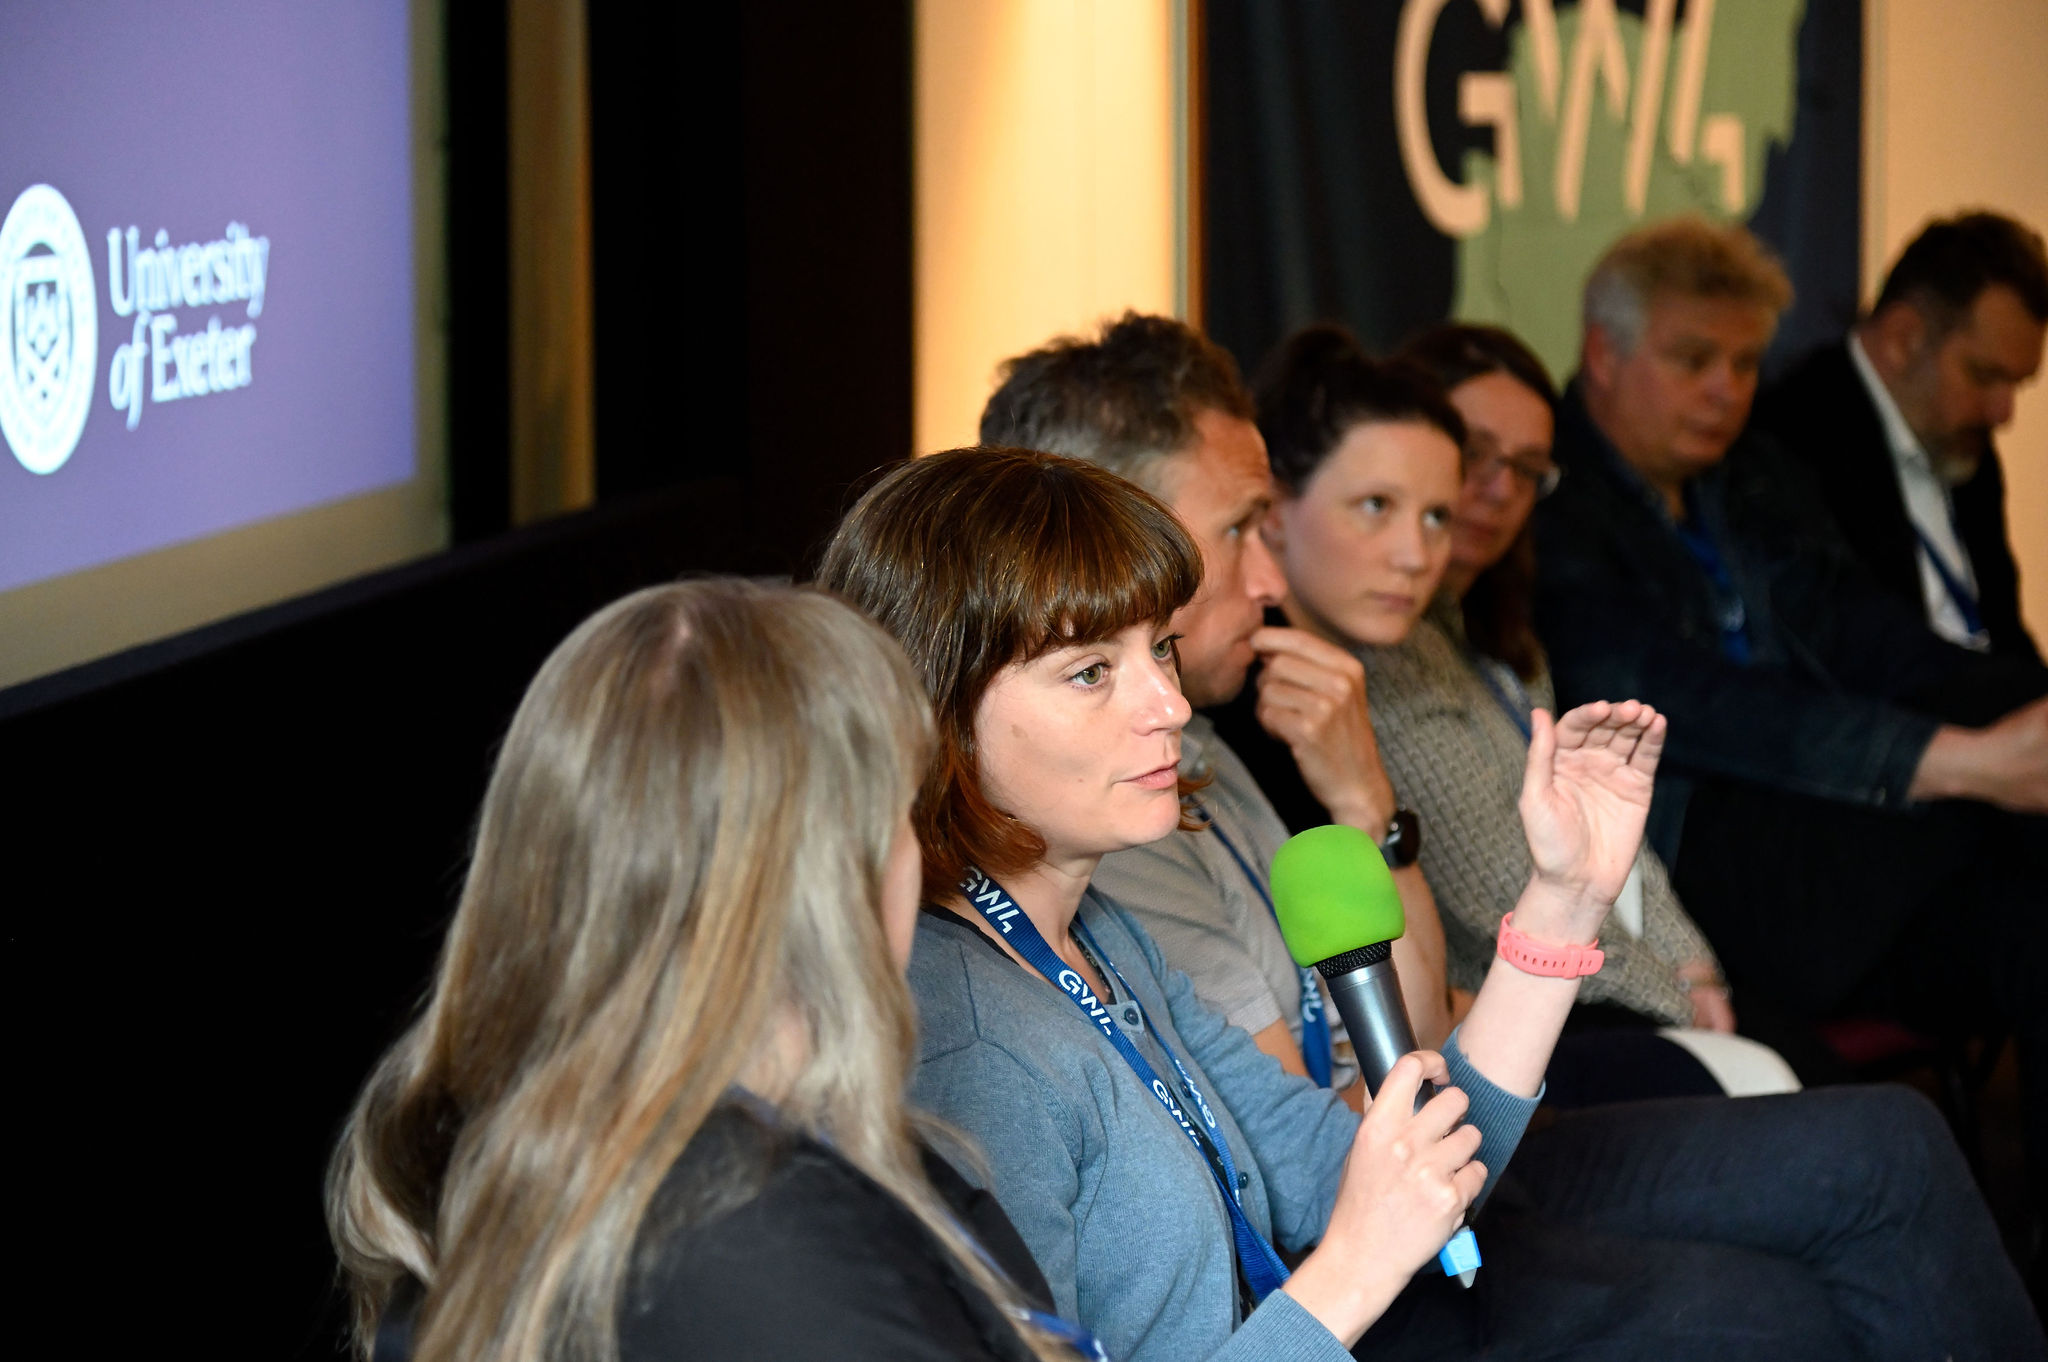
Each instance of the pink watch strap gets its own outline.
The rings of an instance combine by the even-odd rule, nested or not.
[[[1523,972],[1538,976],[1571,979],[1593,974],[1600,970],[1604,962],[1604,953],[1599,949],[1597,940],[1589,946],[1557,945],[1537,942],[1514,928],[1512,911],[1503,917],[1498,938],[1497,952],[1500,957]]]

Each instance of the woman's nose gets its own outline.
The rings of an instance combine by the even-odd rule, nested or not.
[[[1392,565],[1398,570],[1409,572],[1423,571],[1428,565],[1428,557],[1423,526],[1419,516],[1404,521],[1396,528],[1390,554]]]
[[[1146,731],[1164,730],[1173,731],[1184,727],[1191,717],[1192,710],[1181,690],[1175,668],[1171,662],[1151,661],[1140,689],[1140,723]]]

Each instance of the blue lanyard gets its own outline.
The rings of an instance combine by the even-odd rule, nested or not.
[[[1333,1045],[1332,1032],[1315,971],[1307,967],[1298,967],[1302,1034],[1301,1048],[1308,1074],[1320,1087],[1330,1088],[1333,1080]],[[1264,881],[1206,808],[1190,799],[1190,810],[1208,829],[1236,862],[1277,924],[1277,910]]]
[[[1678,537],[1708,579],[1714,597],[1724,657],[1739,665],[1751,662],[1752,649],[1747,630],[1746,606],[1716,543],[1707,525],[1693,486],[1688,483],[1683,493],[1688,512],[1687,521],[1675,525]]]
[[[960,888],[970,904],[1035,969],[1064,992],[1116,1050],[1190,1141],[1216,1180],[1231,1218],[1238,1263],[1256,1304],[1287,1281],[1289,1273],[1270,1244],[1249,1221],[1241,1205],[1238,1177],[1225,1135],[1196,1083],[1156,1027],[1144,1021],[1179,1076],[1181,1092],[1196,1110],[1206,1130],[1198,1130],[1152,1067],[1084,982],[1053,950],[1008,892],[977,869],[969,869]],[[1116,980],[1128,1000],[1144,1018],[1144,1005],[1078,917],[1072,927],[1080,943]]]
[[[1018,1322],[1028,1324],[1064,1344],[1079,1357],[1091,1362],[1111,1362],[1108,1352],[1092,1333],[1078,1324],[1020,1302],[1008,1310]],[[949,1214],[948,1219],[955,1230],[990,1271],[1000,1279],[1007,1280],[1008,1274],[968,1228]]]
[[[1723,655],[1736,664],[1747,664],[1752,654],[1746,630],[1746,607],[1712,538],[1704,529],[1683,525],[1677,528],[1680,539],[1707,577],[1714,597]]]
[[[1502,664],[1497,664],[1475,654],[1472,659],[1475,671],[1522,735],[1526,744],[1532,740],[1531,713],[1533,702],[1518,678]],[[1512,698],[1500,682],[1499,675],[1506,675],[1515,692]]]
[[[1016,1322],[1028,1324],[1063,1343],[1086,1362],[1111,1362],[1107,1351],[1089,1331],[1058,1316],[1041,1311],[1019,1301],[1003,1310]],[[727,1089],[727,1098],[746,1108],[765,1124],[787,1130],[791,1128],[778,1107],[745,1087],[735,1084]],[[1009,1274],[993,1257],[972,1231],[941,1203],[938,1208],[954,1231],[991,1273],[999,1280],[1009,1281]],[[823,1131],[802,1130],[802,1134],[837,1154],[835,1144]]]
[[[1975,594],[1950,565],[1920,525],[1914,521],[1913,528],[1921,547],[1947,593],[1957,608],[1967,632],[1974,636],[1982,635],[1985,630]]]

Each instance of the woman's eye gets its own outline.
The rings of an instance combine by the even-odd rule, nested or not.
[[[1450,512],[1448,508],[1432,508],[1424,513],[1423,522],[1426,527],[1432,530],[1441,529],[1448,525],[1450,518]]]
[[[1070,679],[1078,684],[1089,687],[1099,684],[1107,674],[1107,664],[1099,662],[1090,665],[1076,672]]]
[[[1178,634],[1171,634],[1154,643],[1152,650],[1153,657],[1160,662],[1169,661],[1175,659],[1175,645],[1182,636]]]
[[[1375,494],[1364,497],[1358,504],[1361,511],[1371,515],[1378,515],[1384,513],[1388,506],[1387,498],[1381,495]]]

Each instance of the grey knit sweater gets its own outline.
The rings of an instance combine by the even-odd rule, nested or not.
[[[1421,868],[1435,898],[1445,931],[1450,984],[1477,990],[1490,962],[1501,917],[1513,909],[1533,870],[1517,805],[1527,751],[1526,739],[1478,670],[1490,667],[1503,693],[1527,715],[1507,668],[1474,653],[1466,643],[1457,603],[1441,597],[1400,646],[1358,649],[1368,673],[1368,698],[1383,762],[1402,804],[1418,813],[1423,825]],[[1693,1011],[1676,973],[1685,961],[1714,959],[1710,946],[1679,902],[1663,864],[1646,847],[1643,853],[1643,934],[1639,940],[1611,920],[1601,939],[1606,964],[1582,984],[1581,1001],[1612,1003],[1672,1025],[1691,1025]],[[1524,686],[1529,703],[1549,709],[1555,704],[1547,672]]]
[[[1339,1342],[1285,1292],[1274,1292],[1246,1318],[1238,1310],[1230,1218],[1208,1166],[1114,1048],[1064,994],[1008,958],[971,924],[926,914],[920,922],[908,978],[920,1010],[921,1051],[912,1100],[971,1135],[985,1153],[993,1190],[1050,1284],[1059,1312],[1089,1328],[1120,1362],[1260,1362],[1266,1359],[1349,1359]],[[1209,1101],[1240,1173],[1243,1207],[1253,1224],[1283,1249],[1306,1249],[1322,1237],[1358,1120],[1336,1095],[1282,1069],[1240,1030],[1201,1004],[1185,974],[1168,968],[1135,919],[1091,889],[1078,914],[1133,990],[1158,1034],[1134,1021],[1124,1031],[1162,1074],[1172,1073],[1156,1044],[1171,1045]],[[1469,1122],[1481,1131],[1490,1187],[1512,1154],[1536,1104],[1496,1088],[1462,1057],[1455,1034],[1442,1050],[1453,1083],[1470,1098]]]

